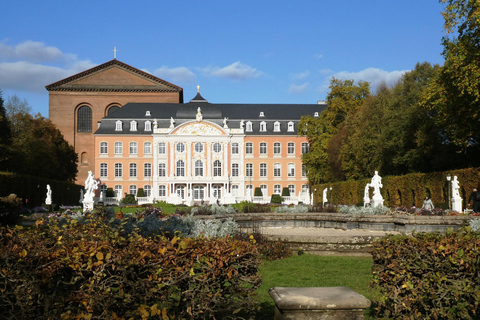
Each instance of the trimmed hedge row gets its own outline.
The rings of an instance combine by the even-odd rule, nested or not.
[[[215,239],[200,238],[192,239],[175,236],[171,239],[163,237],[145,238],[135,233],[125,236],[103,223],[100,218],[91,215],[89,223],[82,224],[73,220],[61,227],[52,219],[45,226],[39,222],[36,227],[27,229],[19,227],[12,229],[0,228],[0,290],[0,314],[6,319],[91,319],[126,319],[131,318],[154,319],[184,319],[220,318],[253,312],[255,302],[250,298],[261,281],[257,271],[260,261],[258,251],[253,243],[229,238]]]
[[[414,173],[401,176],[387,176],[382,178],[383,188],[380,190],[385,201],[383,204],[389,207],[412,206],[421,207],[425,196],[429,195],[436,206],[448,207],[448,186],[446,178],[448,175],[453,176],[457,176],[460,183],[461,190],[460,191],[464,208],[471,192],[474,187],[480,187],[480,168],[466,168],[468,169],[454,170],[446,172],[422,173]],[[349,205],[363,204],[363,200],[365,185],[370,182],[370,179],[362,179],[364,180],[338,182],[336,183],[320,184],[312,187],[312,189],[322,190],[327,187],[332,187],[333,197],[333,203],[338,204],[351,204]],[[322,194],[318,191],[316,195],[315,194],[317,203],[321,203]]]
[[[79,205],[80,191],[84,187],[68,182],[51,180],[42,178],[16,174],[3,172],[0,172],[0,196],[7,196],[13,193],[14,194],[23,199],[24,204],[28,198],[28,205],[31,207],[40,206],[45,202],[46,194],[46,185],[50,184],[52,191],[52,203],[59,205]]]
[[[467,228],[444,234],[436,233],[423,233],[410,236],[405,235],[384,237],[374,243],[373,262],[373,285],[378,286],[382,294],[376,309],[381,316],[404,319],[480,319],[480,250],[480,234],[472,232]]]

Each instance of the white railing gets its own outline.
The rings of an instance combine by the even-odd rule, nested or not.
[[[136,197],[137,201],[138,204],[140,205],[149,203],[153,203],[152,202],[150,197]]]

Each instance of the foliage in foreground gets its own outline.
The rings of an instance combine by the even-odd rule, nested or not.
[[[40,220],[34,228],[24,229],[20,227],[0,229],[0,287],[2,291],[0,298],[0,314],[6,319],[61,319],[106,319],[137,318],[145,319],[162,317],[191,319],[235,317],[238,312],[251,313],[254,309],[254,300],[250,297],[261,282],[257,272],[260,258],[253,242],[225,238],[217,239],[199,238],[195,239],[174,237],[170,239],[160,236],[145,238],[134,232],[125,236],[105,224],[98,217],[90,216],[88,224],[74,220],[59,227],[53,220],[44,226]]]
[[[381,315],[394,318],[437,319],[478,319],[480,312],[480,253],[477,249],[480,245],[480,234],[472,232],[467,228],[444,234],[438,233],[421,233],[410,236],[405,235],[384,237],[376,242],[373,254],[373,284],[378,287],[382,294],[376,311]]]
[[[0,226],[5,225],[11,225],[17,223],[20,219],[21,209],[22,203],[22,199],[17,197],[15,194],[11,194],[7,197],[0,197]]]

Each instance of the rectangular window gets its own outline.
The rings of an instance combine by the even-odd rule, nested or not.
[[[108,154],[108,143],[106,142],[101,142],[100,145],[100,154]]]
[[[233,163],[232,166],[232,173],[231,173],[233,177],[238,177],[239,175],[239,167],[238,163]]]
[[[267,175],[267,164],[265,163],[261,163],[260,166],[260,177],[266,177]]]
[[[267,153],[267,143],[263,142],[261,143],[260,144],[260,154],[262,155],[266,155]]]
[[[115,185],[114,189],[115,193],[116,198],[117,197],[119,197],[123,196],[122,190],[122,186],[120,185]]]
[[[152,154],[152,144],[149,142],[145,142],[144,145],[144,154]]]
[[[277,142],[275,143],[274,144],[274,154],[276,155],[280,155],[281,153],[281,143]]]
[[[302,154],[308,153],[309,151],[309,144],[307,142],[303,142],[305,143],[302,143]]]
[[[137,154],[137,143],[135,142],[130,142],[129,147],[129,153],[132,154]]]
[[[131,163],[129,167],[129,176],[132,177],[137,177],[137,164],[135,163]]]
[[[302,164],[302,177],[306,177],[306,172],[305,165]]]
[[[246,176],[248,177],[252,177],[253,175],[253,164],[251,163],[247,163],[246,166]]]
[[[238,154],[239,152],[238,143],[232,143],[231,148],[231,153],[234,154]]]
[[[137,186],[135,185],[131,185],[129,188],[129,194],[131,194],[135,196],[136,196],[137,192]]]
[[[288,165],[288,177],[294,177],[295,175],[295,164],[291,163],[289,164]]]
[[[281,194],[281,185],[274,185],[274,194]]]
[[[245,153],[248,154],[253,154],[253,143],[248,142],[247,144],[246,142]]]
[[[160,185],[159,188],[159,196],[161,197],[165,197],[166,195],[166,186],[164,185]]]
[[[152,167],[151,163],[145,163],[144,166],[144,177],[151,177],[152,175]]]
[[[118,178],[123,176],[123,167],[121,163],[115,163],[115,177]]]
[[[123,146],[122,142],[115,142],[115,154],[123,154]]]
[[[159,144],[158,142],[158,153],[161,154],[166,154],[166,144],[164,142],[160,142]]]
[[[295,185],[288,185],[288,189],[289,189],[290,196],[295,196]]]
[[[108,177],[108,167],[107,163],[101,163],[100,166],[100,177]]]
[[[281,177],[281,164],[279,163],[275,163],[274,166],[274,177]]]
[[[288,143],[287,151],[289,155],[291,155],[295,154],[295,143],[291,142]]]
[[[150,197],[151,193],[151,185],[145,185],[144,188],[144,192],[146,197]]]
[[[159,174],[158,172],[159,177],[165,177],[166,175],[166,164],[164,163],[159,163]]]

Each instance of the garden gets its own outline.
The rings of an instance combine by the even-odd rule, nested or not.
[[[125,205],[113,207],[97,206],[93,212],[83,212],[79,207],[62,207],[59,211],[27,213],[23,220],[32,221],[31,225],[22,226],[22,201],[12,195],[1,199],[0,215],[2,224],[0,228],[0,313],[7,319],[39,318],[80,319],[239,319],[243,318],[272,319],[274,304],[268,293],[269,288],[277,286],[347,286],[371,300],[373,305],[366,312],[367,319],[386,318],[477,319],[480,306],[480,256],[477,249],[480,244],[480,220],[473,219],[461,229],[444,233],[418,233],[384,237],[376,242],[371,258],[345,257],[321,257],[290,251],[283,242],[270,240],[256,230],[243,234],[234,218],[236,213],[337,212],[347,215],[451,215],[449,211],[424,212],[415,208],[368,208],[349,206],[328,207],[264,205],[245,202],[228,206],[217,205],[192,207],[176,206],[160,203],[150,206]],[[212,216],[206,220],[198,216]]]

